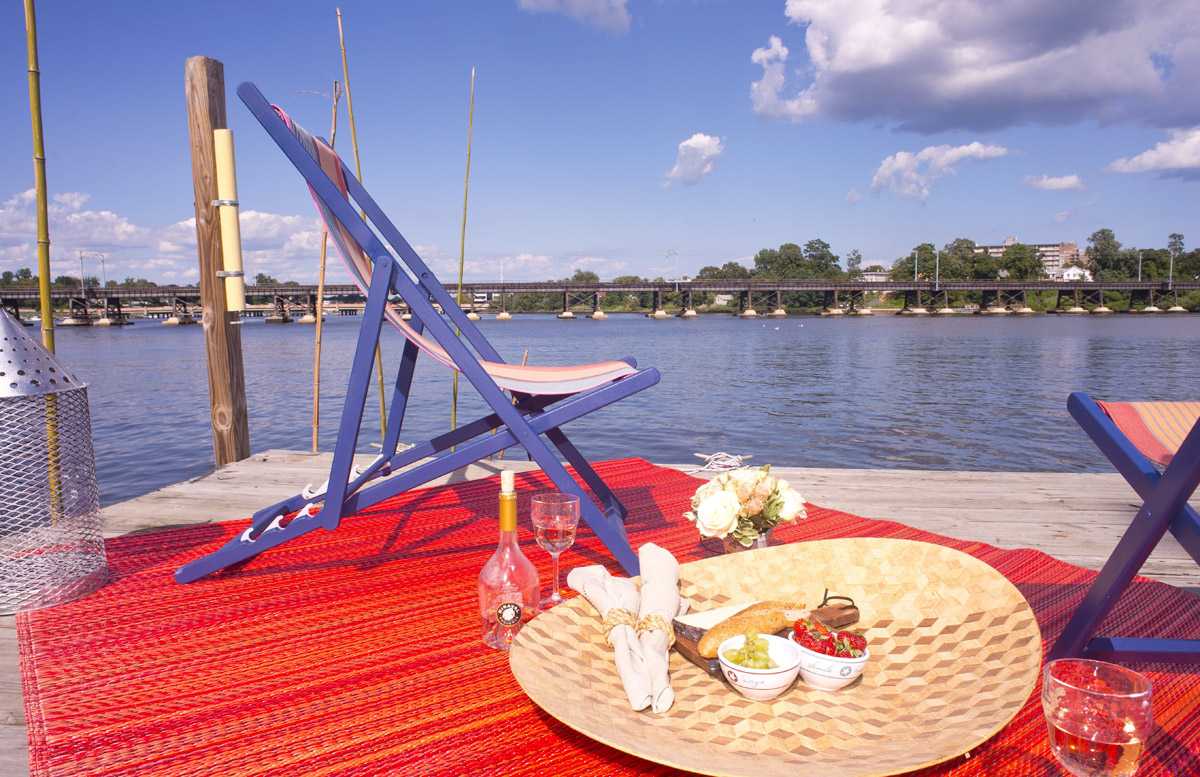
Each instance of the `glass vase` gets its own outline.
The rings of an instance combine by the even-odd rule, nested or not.
[[[760,534],[750,546],[746,546],[740,543],[736,538],[731,535],[722,539],[723,547],[725,553],[733,553],[769,547],[774,526],[765,532]]]

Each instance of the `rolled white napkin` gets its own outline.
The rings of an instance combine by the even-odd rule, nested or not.
[[[671,553],[652,542],[640,546],[639,557],[642,579],[638,630],[644,661],[649,679],[652,697],[651,708],[656,713],[663,713],[673,705],[674,697],[669,676],[669,652],[673,635],[672,619],[686,609],[686,602],[681,601],[678,591],[678,563]]]
[[[651,688],[640,644],[635,631],[635,620],[639,611],[639,593],[636,584],[630,579],[613,577],[602,565],[593,565],[572,569],[567,576],[567,585],[585,597],[607,623],[616,623],[608,632],[607,638],[614,651],[614,660],[631,708],[636,711],[644,709],[652,703]]]

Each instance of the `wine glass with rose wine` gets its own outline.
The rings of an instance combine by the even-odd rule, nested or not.
[[[553,582],[550,594],[540,602],[543,610],[555,606],[563,601],[560,590],[559,555],[574,544],[580,512],[579,496],[557,492],[549,492],[535,495],[531,502],[531,511],[537,544],[551,555],[553,562]]]
[[[1044,669],[1042,698],[1052,752],[1068,773],[1080,777],[1128,777],[1136,772],[1140,758],[1153,725],[1150,681],[1141,674],[1111,663],[1084,659],[1060,659],[1048,663]]]

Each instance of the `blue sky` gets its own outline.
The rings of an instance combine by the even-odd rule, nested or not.
[[[455,265],[462,189],[468,73],[478,70],[467,277],[541,278],[561,277],[582,266],[608,277],[628,273],[669,276],[734,259],[746,261],[760,248],[821,237],[841,255],[857,247],[868,262],[887,264],[919,242],[968,237],[981,242],[1083,240],[1095,229],[1108,226],[1128,245],[1161,246],[1174,230],[1200,241],[1200,31],[1186,1],[1087,3],[893,0],[885,12],[866,0],[495,0],[472,2],[349,2],[343,3],[366,183],[407,236],[443,272]],[[313,131],[327,134],[330,83],[341,77],[333,3],[99,3],[42,0],[39,23],[52,221],[54,273],[77,272],[77,249],[106,252],[109,277],[143,276],[162,281],[193,281],[191,186],[182,85],[184,59],[202,53],[225,62],[230,124],[235,131],[248,268],[302,281],[315,277],[318,228],[301,181],[234,96],[236,84],[250,79]],[[0,270],[33,265],[30,141],[20,3],[6,3],[0,13],[8,44],[0,47],[0,183]],[[344,111],[338,148],[350,150]]]

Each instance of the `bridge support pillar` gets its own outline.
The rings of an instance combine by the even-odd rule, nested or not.
[[[561,310],[557,317],[558,319],[565,320],[571,320],[575,318],[574,314],[570,309],[570,294],[568,290],[563,290]]]
[[[943,290],[935,293],[935,300],[939,295],[941,299],[940,304],[935,301],[933,313],[937,315],[952,315],[956,312],[950,305],[948,291]]]
[[[317,319],[316,300],[316,295],[311,292],[306,295],[305,304],[305,312],[300,318],[296,319],[298,323],[305,324],[315,324]]]
[[[824,292],[823,306],[820,314],[823,316],[837,316],[844,315],[845,311],[843,311],[840,304],[839,295],[836,290],[832,290]],[[853,312],[853,302],[851,305],[851,312]]]
[[[496,321],[506,321],[511,320],[512,315],[506,310],[505,293],[502,289],[498,294],[499,298],[501,311],[496,315]]]
[[[788,316],[783,304],[782,297],[782,291],[778,289],[774,291],[774,307],[769,315],[774,318],[780,318]]]
[[[276,295],[274,298],[274,308],[271,314],[265,317],[265,322],[269,324],[283,324],[293,322],[288,310],[286,301],[282,296]]]
[[[1024,315],[1032,314],[1035,311],[1028,305],[1028,290],[1022,289],[1019,294],[1020,302],[1015,307],[1013,312]]]
[[[846,315],[861,316],[873,315],[873,311],[870,308],[864,307],[865,299],[865,292],[861,290],[849,292],[848,302]]]
[[[1166,311],[1169,313],[1185,313],[1188,311],[1179,304],[1178,292],[1174,290],[1171,291],[1173,302],[1172,306]]]
[[[999,289],[993,291],[988,304],[984,305],[983,300],[989,299],[986,291],[981,299],[981,312],[988,315],[1005,315],[1011,312],[1005,304],[1004,292]]]
[[[1159,313],[1163,311],[1158,307],[1156,303],[1156,291],[1152,288],[1147,290],[1147,304],[1141,308],[1141,312],[1146,313]]]
[[[753,306],[753,293],[748,289],[739,293],[739,317],[744,318],[754,318],[759,315]]]
[[[466,310],[466,316],[469,321],[480,321],[480,314],[475,310],[475,300],[474,293],[471,293],[470,301]]]
[[[1107,307],[1105,300],[1105,293],[1103,289],[1098,291],[1096,299],[1096,303],[1090,311],[1093,314],[1109,314],[1113,312],[1110,308]]]
[[[898,313],[898,315],[926,315],[929,313],[923,305],[921,290],[916,290],[904,291],[904,306]]]
[[[163,321],[163,325],[172,326],[186,325],[196,323],[194,317],[189,313],[186,301],[178,297],[172,298],[172,314]]]
[[[663,298],[661,289],[655,289],[652,294],[652,310],[648,317],[658,320],[662,320],[670,318],[663,308]]]
[[[592,293],[592,309],[591,318],[594,320],[604,320],[607,318],[607,314],[600,308],[601,301],[605,292],[597,291]]]
[[[1072,305],[1065,312],[1069,314],[1082,314],[1087,312],[1081,303],[1081,294],[1079,288],[1074,288],[1072,295]]]
[[[88,326],[92,325],[93,321],[89,311],[86,296],[82,297],[71,297],[68,301],[68,315],[59,321],[59,326],[67,327],[72,326]]]
[[[683,303],[679,316],[683,318],[694,318],[697,316],[697,312],[693,306],[693,294],[690,288],[683,293]]]
[[[124,313],[122,307],[121,299],[118,297],[111,297],[105,296],[103,300],[103,311],[101,317],[94,322],[96,326],[118,326],[132,323]]]
[[[20,311],[20,303],[18,299],[11,299],[3,301],[3,307],[9,311],[12,314],[13,318],[24,326],[32,326],[32,323],[21,318]]]

